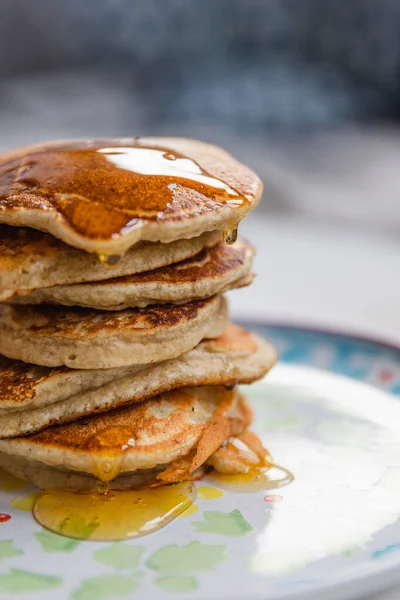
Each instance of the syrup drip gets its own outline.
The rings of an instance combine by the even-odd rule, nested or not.
[[[233,228],[235,229],[228,229],[223,231],[223,240],[226,244],[231,245],[235,243],[237,239],[238,235],[238,228]]]
[[[184,205],[186,215],[197,214],[203,210],[208,212],[214,203],[217,208],[224,204],[232,210],[232,232],[243,216],[243,210],[250,201],[241,193],[220,179],[207,172],[195,161],[168,148],[146,146],[146,141],[135,138],[118,142],[73,142],[57,147],[48,147],[27,155],[22,159],[15,159],[0,165],[0,205],[24,192],[23,206],[55,211],[60,214],[72,230],[88,238],[107,240],[114,239],[131,231],[146,221],[166,221],[174,219]],[[109,264],[110,256],[104,261]]]
[[[110,255],[98,254],[98,257],[101,263],[105,266],[109,268],[112,268],[116,266],[119,262],[122,256],[118,255]]]
[[[98,481],[97,492],[100,495],[106,496],[109,494],[110,490],[110,484],[111,483],[107,482]]]
[[[192,483],[185,482],[172,485],[138,490],[124,491],[109,490],[108,493],[78,493],[60,490],[46,491],[37,498],[33,510],[33,516],[40,525],[53,532],[68,537],[82,540],[101,541],[115,541],[135,538],[159,530],[191,506],[195,499],[195,489]]]
[[[107,493],[107,485],[119,475],[124,454],[128,449],[133,447],[135,443],[134,437],[132,432],[128,427],[120,426],[116,426],[103,429],[90,438],[86,446],[90,452],[93,462],[92,472],[99,482],[99,494]]]

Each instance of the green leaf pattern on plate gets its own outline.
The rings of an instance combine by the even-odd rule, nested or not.
[[[48,553],[71,552],[82,543],[78,540],[77,540],[59,535],[56,534],[44,529],[34,534],[35,537],[41,546],[44,552]]]
[[[11,569],[6,573],[0,575],[0,593],[11,594],[17,594],[37,592],[59,587],[62,582],[61,578],[49,575],[40,574],[18,569]]]
[[[140,546],[131,546],[122,542],[116,542],[93,553],[93,558],[100,563],[118,571],[132,569],[138,565],[140,558],[144,552],[144,548]]]
[[[140,584],[136,579],[116,574],[112,574],[86,579],[82,584],[82,585],[73,592],[71,598],[74,600],[111,600],[115,598],[117,599],[131,594],[137,590]]]
[[[2,540],[4,541],[0,541],[0,561],[2,561],[7,558],[10,558],[16,556],[21,555],[24,553],[22,551],[14,547],[12,540]]]
[[[196,530],[202,532],[218,534],[225,536],[240,537],[254,530],[253,528],[243,516],[239,510],[236,509],[229,513],[225,513],[218,511],[204,511],[204,521],[192,523]]]
[[[176,545],[166,546],[157,551],[147,560],[146,564],[150,569],[166,575],[178,575],[212,570],[222,562],[227,559],[226,552],[226,546],[222,545],[208,545],[197,542],[192,542],[187,545],[180,547]]]

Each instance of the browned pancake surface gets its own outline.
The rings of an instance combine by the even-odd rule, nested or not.
[[[83,371],[60,367],[53,368],[39,367],[18,361],[0,357],[0,410],[2,414],[0,425],[0,438],[39,428],[51,422],[72,420],[91,411],[106,410],[128,403],[137,402],[169,390],[190,385],[233,385],[237,383],[249,383],[262,377],[277,361],[273,347],[253,334],[231,324],[224,334],[215,339],[201,341],[197,347],[174,360],[138,370],[136,366],[104,370]],[[18,415],[18,426],[11,432],[7,429],[10,415]],[[43,418],[39,418],[43,406]],[[25,425],[25,417],[30,425]]]
[[[16,328],[21,328],[38,336],[45,336],[82,339],[87,339],[103,333],[115,334],[127,330],[142,330],[172,327],[177,324],[194,319],[210,300],[199,300],[180,305],[151,306],[141,309],[131,309],[117,313],[99,311],[77,307],[72,309],[54,306],[33,307],[25,306],[21,307],[15,306],[7,308],[11,311],[9,315]]]
[[[50,427],[36,434],[14,439],[19,442],[44,447],[76,451],[85,450],[99,454],[106,452],[108,454],[119,453],[129,449],[129,453],[142,451],[145,447],[157,444],[158,449],[162,449],[163,439],[166,446],[183,444],[186,439],[192,435],[193,431],[203,427],[207,421],[207,414],[210,418],[217,409],[222,414],[226,414],[236,403],[236,392],[217,388],[212,389],[212,393],[207,393],[207,388],[193,388],[176,390],[154,397],[149,401],[124,407],[78,420],[68,424]]]
[[[42,367],[7,358],[0,355],[0,408],[2,408],[2,401],[12,399],[13,403],[20,403],[25,402],[34,398],[36,394],[36,388],[42,383],[59,374],[70,371],[67,367],[60,367],[54,368]]]
[[[7,261],[13,260],[12,266],[15,267],[15,260],[23,261],[32,256],[36,257],[58,251],[59,248],[66,248],[65,244],[48,234],[31,229],[18,227],[11,227],[4,225],[0,225],[0,264],[7,265]]]
[[[181,262],[180,263],[144,273],[112,279],[102,282],[93,283],[93,285],[105,286],[114,285],[154,283],[177,285],[194,282],[200,280],[210,280],[224,275],[235,270],[242,265],[245,259],[254,253],[253,249],[245,240],[240,239],[232,246],[227,245],[222,242],[211,248],[205,249],[194,257]]]
[[[34,226],[49,231],[72,245],[91,251],[104,252],[106,248],[125,251],[141,239],[165,239],[162,233],[150,232],[148,238],[145,229],[150,222],[173,226],[179,221],[197,221],[207,215],[201,232],[196,225],[194,235],[213,228],[206,224],[211,213],[220,213],[218,229],[225,222],[233,229],[259,200],[262,185],[257,176],[221,149],[198,141],[175,138],[136,138],[123,139],[75,140],[43,144],[15,151],[0,158],[0,221],[16,225]],[[128,237],[127,241],[116,245],[116,239]],[[181,237],[177,233],[171,240]],[[226,207],[226,219],[222,214]]]

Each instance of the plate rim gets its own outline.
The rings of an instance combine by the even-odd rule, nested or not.
[[[400,340],[397,344],[394,340],[388,340],[383,337],[375,336],[358,330],[354,330],[333,326],[327,326],[309,323],[301,321],[289,320],[260,319],[260,318],[250,316],[243,318],[241,317],[233,320],[240,323],[254,327],[270,327],[287,330],[296,330],[308,333],[312,333],[340,337],[355,341],[372,344],[379,347],[400,353]]]

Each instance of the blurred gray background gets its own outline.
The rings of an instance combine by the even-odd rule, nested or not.
[[[0,0],[0,149],[61,137],[149,134],[186,135],[220,143],[260,172],[265,184],[265,196],[257,217],[250,217],[241,229],[259,245],[259,295],[244,290],[233,297],[233,311],[257,314],[266,318],[306,321],[372,331],[400,339],[400,290],[398,282],[400,251],[400,140],[398,126],[400,115],[400,2],[394,0],[167,0]]]

